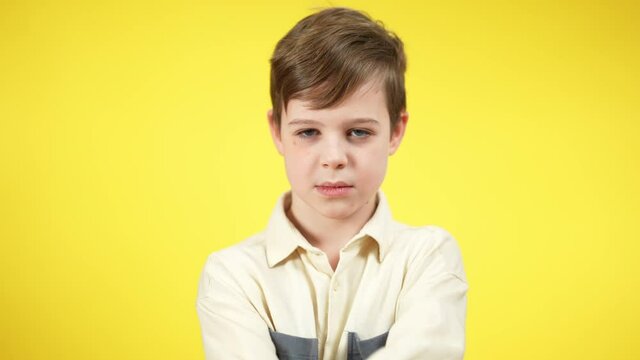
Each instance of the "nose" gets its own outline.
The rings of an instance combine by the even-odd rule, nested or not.
[[[348,162],[347,150],[344,145],[339,141],[329,141],[324,149],[321,157],[322,167],[329,169],[340,169],[345,168]]]

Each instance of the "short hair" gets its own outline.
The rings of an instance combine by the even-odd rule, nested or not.
[[[382,80],[392,131],[406,105],[404,74],[406,70],[406,59],[403,43],[397,35],[387,30],[382,22],[373,20],[370,16],[363,12],[341,7],[333,7],[319,11],[300,20],[277,44],[270,62],[271,66],[270,92],[275,123],[280,128],[282,111],[292,99],[309,101],[313,109],[324,109],[338,104],[356,91],[361,86],[371,79]]]

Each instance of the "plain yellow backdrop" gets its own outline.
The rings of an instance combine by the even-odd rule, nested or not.
[[[224,2],[213,1],[0,1],[0,359],[202,359],[203,353],[195,307],[196,285],[207,255],[264,229],[277,197],[288,188],[283,163],[269,139],[266,115],[269,105],[269,58],[276,43],[296,22],[319,6],[340,5],[363,9],[395,31],[406,42],[409,125],[404,143],[392,158],[384,185],[395,219],[414,225],[436,224],[449,230],[460,244],[470,285],[468,296],[467,359],[639,359],[640,249],[640,105],[640,5],[632,1],[271,1]]]

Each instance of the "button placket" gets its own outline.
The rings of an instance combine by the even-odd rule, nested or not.
[[[311,250],[310,252],[308,249],[307,253],[310,261],[313,265],[319,272],[323,273],[329,277],[331,277],[333,272],[329,265],[328,260],[326,256],[327,255],[320,251]]]

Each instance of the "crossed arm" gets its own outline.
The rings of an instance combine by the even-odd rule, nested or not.
[[[216,261],[215,256],[210,256],[206,264],[200,281],[196,306],[201,328],[206,360],[223,359],[254,359],[277,360],[276,349],[270,337],[268,327],[257,311],[243,293],[238,285],[227,279],[231,279],[229,272],[220,262]]]
[[[390,330],[385,347],[372,354],[368,360],[404,359],[463,360],[465,343],[466,294],[468,287],[462,265],[459,250],[453,239],[446,239],[436,248],[427,250],[417,256],[406,276],[404,285],[397,304],[396,320]],[[228,271],[211,257],[208,261],[201,279],[197,303],[197,310],[201,325],[206,359],[277,359],[276,351],[265,322],[241,291],[238,285],[228,280]]]
[[[437,278],[432,279],[432,282],[407,292],[406,297],[401,300],[396,321],[391,327],[385,347],[372,354],[369,360],[397,359],[463,360],[465,344],[465,334],[464,327],[466,312],[466,282],[454,274],[445,273]]]

